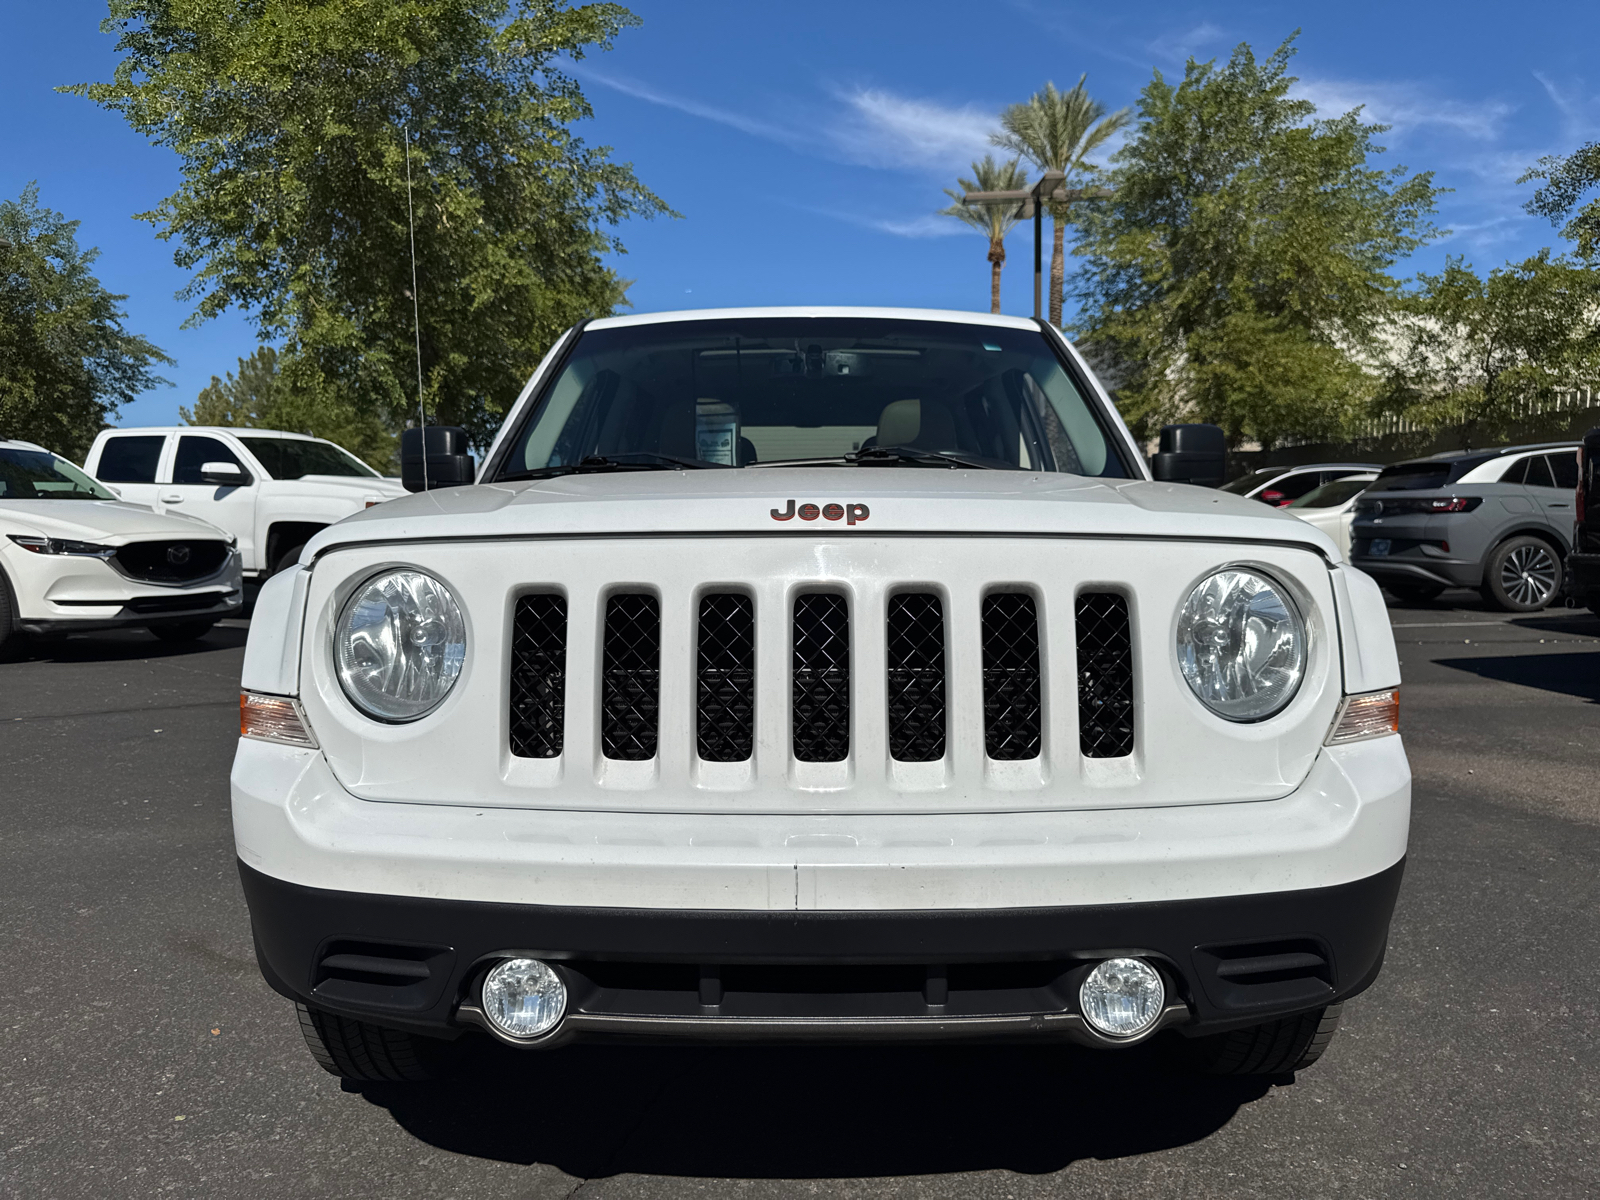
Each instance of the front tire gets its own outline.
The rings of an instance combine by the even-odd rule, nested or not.
[[[297,1002],[296,1006],[302,1035],[314,1060],[330,1074],[359,1082],[414,1082],[428,1080],[431,1076],[422,1059],[416,1039],[408,1034],[314,1009]]]
[[[1507,539],[1491,551],[1486,560],[1482,594],[1486,602],[1505,611],[1526,613],[1542,610],[1559,594],[1563,579],[1561,555],[1543,540],[1530,535],[1519,535]]]
[[[306,545],[302,542],[283,552],[278,558],[268,578],[290,569],[296,565]]]
[[[149,631],[160,640],[171,643],[185,643],[195,641],[209,633],[216,623],[216,619],[181,622],[148,627]]]
[[[1281,1075],[1304,1069],[1317,1061],[1327,1048],[1339,1026],[1342,1013],[1342,1003],[1325,1008],[1221,1034],[1187,1040],[1180,1044],[1182,1061],[1192,1070],[1213,1075]]]

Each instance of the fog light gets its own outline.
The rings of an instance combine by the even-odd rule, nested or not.
[[[1160,974],[1146,962],[1132,958],[1117,958],[1102,962],[1087,976],[1079,990],[1080,1007],[1085,1020],[1097,1031],[1109,1037],[1130,1038],[1149,1031],[1159,1019],[1165,1006],[1165,990]]]
[[[536,959],[516,958],[502,961],[489,972],[481,989],[482,1012],[494,1028],[510,1038],[524,1040],[536,1038],[548,1032],[558,1024],[564,1014],[567,999],[565,987],[556,973],[546,964]]]

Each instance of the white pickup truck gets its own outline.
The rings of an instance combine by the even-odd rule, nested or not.
[[[368,507],[405,494],[400,483],[385,478],[333,442],[293,433],[265,430],[194,426],[106,429],[95,440],[84,464],[86,471],[126,502],[205,520],[236,537],[246,577],[265,578],[296,563],[306,542],[323,528]]]

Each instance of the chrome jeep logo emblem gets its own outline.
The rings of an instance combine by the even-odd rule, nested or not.
[[[169,565],[180,566],[187,564],[190,560],[191,554],[190,548],[186,546],[170,546],[166,552],[166,560]]]
[[[867,505],[858,503],[847,504],[829,503],[821,506],[808,502],[797,505],[795,500],[789,498],[784,509],[772,508],[771,517],[778,521],[789,521],[797,517],[804,521],[816,521],[819,517],[831,521],[845,520],[851,526],[870,517],[870,511]]]

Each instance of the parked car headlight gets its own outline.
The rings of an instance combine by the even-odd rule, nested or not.
[[[1260,573],[1231,567],[1209,576],[1192,591],[1180,612],[1175,646],[1182,674],[1197,697],[1214,712],[1230,721],[1259,721],[1282,710],[1294,696],[1306,671],[1307,636],[1304,622],[1284,588]]]
[[[118,547],[73,540],[13,534],[9,538],[19,546],[33,553],[48,555],[69,555],[93,557],[105,559],[115,556]]]
[[[381,721],[402,722],[418,719],[437,707],[448,695],[460,673],[466,654],[466,630],[460,607],[448,587],[430,575],[414,569],[391,569],[374,576],[360,585],[342,611],[335,632],[335,663],[341,688],[356,707]]]

